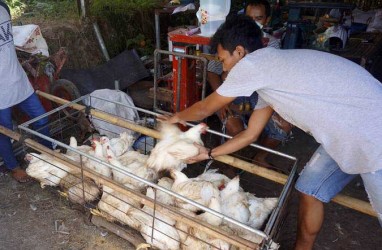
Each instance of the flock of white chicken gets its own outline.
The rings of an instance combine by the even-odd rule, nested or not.
[[[192,217],[202,220],[214,226],[218,226],[225,231],[255,242],[260,242],[259,237],[208,212],[202,212],[196,207],[162,191],[149,187],[142,182],[124,174],[119,169],[126,171],[174,192],[253,228],[259,229],[277,204],[277,198],[259,198],[252,194],[244,192],[239,185],[240,180],[238,176],[232,179],[213,170],[209,170],[195,178],[189,178],[181,171],[186,165],[183,160],[198,154],[198,149],[193,143],[203,144],[201,134],[207,130],[207,126],[202,123],[183,133],[176,125],[162,124],[161,131],[162,138],[148,156],[133,150],[134,137],[126,133],[122,133],[120,137],[111,139],[104,137],[92,141],[92,146],[78,145],[75,138],[71,136],[69,146],[116,167],[111,168],[102,163],[80,155],[72,150],[63,155],[74,161],[81,162],[86,167],[131,189],[144,194],[148,197],[166,205],[177,208],[180,212]],[[26,173],[40,181],[41,187],[50,186],[60,186],[72,202],[82,204],[98,200],[97,208],[106,218],[125,224],[139,231],[147,242],[160,249],[233,249],[233,246],[222,240],[213,238],[198,228],[190,227],[182,221],[177,221],[157,210],[153,221],[154,209],[143,205],[140,201],[121,193],[117,192],[110,187],[96,182],[89,178],[82,179],[80,170],[75,170],[56,160],[49,154],[27,154],[26,159],[30,162]],[[159,178],[164,169],[170,173],[171,178],[165,177]]]

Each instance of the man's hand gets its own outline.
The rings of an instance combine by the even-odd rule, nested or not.
[[[209,151],[208,149],[201,145],[196,143],[193,144],[199,149],[199,154],[193,157],[186,159],[185,163],[190,164],[191,164],[208,159],[209,159],[208,153]]]
[[[179,118],[176,114],[171,116],[167,115],[161,115],[157,117],[158,120],[165,123],[171,123],[169,124],[179,123],[185,126],[187,125],[186,122],[180,119]]]

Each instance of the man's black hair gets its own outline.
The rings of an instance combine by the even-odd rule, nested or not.
[[[270,3],[266,0],[247,0],[245,5],[244,12],[246,12],[248,6],[254,6],[263,5],[265,8],[265,13],[267,18],[271,16],[271,8]]]
[[[235,50],[237,46],[241,45],[246,50],[250,53],[254,51],[263,47],[262,40],[262,32],[257,24],[250,17],[243,15],[234,15],[227,17],[226,22],[222,24],[211,39],[210,45],[212,53],[216,53],[219,44],[226,50],[227,50],[232,54]]]

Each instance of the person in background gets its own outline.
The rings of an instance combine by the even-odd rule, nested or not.
[[[275,110],[283,118],[312,136],[321,144],[314,153],[300,174],[295,186],[299,193],[300,201],[298,215],[298,226],[295,250],[311,250],[324,221],[324,204],[329,202],[352,180],[359,174],[362,179],[371,204],[382,226],[382,127],[382,84],[365,69],[350,60],[326,52],[304,49],[278,50],[273,48],[263,48],[261,31],[253,20],[245,16],[237,16],[227,20],[218,30],[211,39],[211,48],[217,50],[219,59],[223,64],[223,69],[229,72],[223,84],[212,94],[188,108],[170,117],[166,116],[160,117],[164,122],[173,123],[202,120],[231,102],[238,96],[248,96],[256,90],[259,97],[258,103],[262,103],[262,108],[253,111],[246,129],[216,148],[208,149],[198,144],[200,154],[187,160],[188,164],[232,153],[248,145],[259,138],[260,134]]]
[[[0,1],[0,91],[0,125],[13,130],[12,113],[12,107],[16,105],[32,119],[45,113],[45,111],[31,85],[25,72],[19,62],[17,57],[13,39],[11,19],[10,11],[7,5],[1,0]],[[26,182],[31,179],[22,168],[14,155],[10,138],[0,132],[0,154],[7,168],[11,171],[13,178],[20,182]],[[48,118],[42,118],[33,124],[34,128],[45,135],[49,136]],[[52,143],[45,141],[41,141],[42,144],[52,149]]]
[[[223,131],[229,135],[234,136],[243,131],[253,110],[261,107],[257,106],[258,95],[255,91],[250,97],[238,97],[233,102],[217,112],[217,114],[223,125]],[[274,113],[258,141],[261,145],[269,148],[274,149],[281,143],[285,143],[291,136],[292,125],[283,119],[276,113]],[[266,27],[271,18],[271,8],[269,2],[266,0],[248,0],[244,9],[245,14],[253,19],[262,30]],[[223,72],[221,62],[216,61],[212,61],[208,63],[207,75],[207,79],[213,91],[215,91],[223,82],[228,72]],[[267,151],[260,150],[254,157],[254,162],[268,168],[274,168],[266,160],[268,153]],[[280,48],[280,41],[263,31],[263,42],[267,47]],[[230,173],[228,174],[231,176],[234,174]]]

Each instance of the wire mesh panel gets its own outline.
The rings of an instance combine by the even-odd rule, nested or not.
[[[94,215],[101,216],[121,226],[121,230],[131,228],[140,233],[144,241],[154,248],[167,249],[278,249],[277,234],[285,217],[287,203],[296,174],[297,161],[294,157],[266,149],[273,154],[293,164],[289,176],[258,167],[245,157],[238,155],[241,159],[230,156],[217,158],[218,161],[196,164],[187,167],[183,161],[182,156],[190,154],[195,146],[186,135],[196,132],[199,141],[209,147],[212,135],[220,139],[223,135],[215,131],[208,130],[207,135],[201,138],[201,132],[207,129],[206,125],[200,124],[184,132],[174,125],[162,126],[161,133],[151,128],[157,128],[156,113],[138,108],[119,101],[98,96],[88,95],[64,105],[40,117],[20,125],[23,136],[51,142],[60,152],[38,145],[33,146],[42,154],[28,153],[26,158],[30,163],[27,169],[28,174],[40,181],[41,186],[59,186],[61,191],[71,202],[79,204],[89,209]],[[274,174],[276,182],[283,184],[276,192],[270,187],[271,192],[261,191],[262,187],[275,185],[263,178],[255,184],[256,191],[242,189],[246,179],[252,180],[253,172],[264,177]],[[47,116],[50,120],[51,136],[47,137],[32,128],[32,123]],[[247,171],[237,173],[237,177],[231,178],[219,172],[219,161]],[[263,149],[259,146],[254,145],[248,150]],[[107,112],[107,106],[112,107],[113,112]]]

